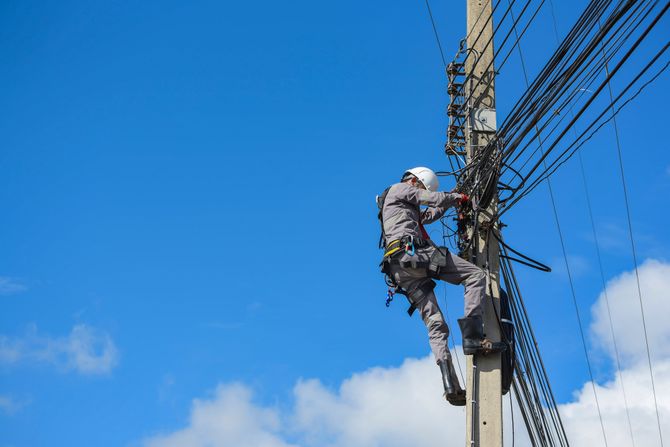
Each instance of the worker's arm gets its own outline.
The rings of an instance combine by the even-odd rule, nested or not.
[[[422,205],[431,208],[439,208],[445,210],[458,204],[462,197],[461,193],[433,192],[415,187],[402,183],[393,186],[389,193],[393,197],[399,200],[418,206]],[[436,218],[442,217],[440,213]]]
[[[421,212],[421,223],[427,225],[432,223],[436,221],[441,218],[444,214],[448,208],[442,207],[429,207]]]
[[[409,187],[415,190],[409,194],[416,197],[412,199],[418,201],[418,205],[422,205],[435,208],[441,208],[445,210],[458,204],[461,199],[462,195],[459,193],[433,192],[417,188],[413,188]]]

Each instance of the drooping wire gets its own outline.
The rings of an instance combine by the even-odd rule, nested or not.
[[[521,167],[517,166],[512,178],[502,179],[502,183],[507,185],[506,196],[499,209],[498,218],[503,214],[574,154],[579,147],[601,128],[609,108],[599,114],[571,144],[557,155],[554,150],[567,132],[592,104],[607,83],[601,83],[592,88],[607,61],[616,63],[607,80],[611,79],[659,23],[670,4],[659,7],[659,1],[649,0],[628,1],[592,0],[550,60],[499,128],[497,136],[478,152],[478,158],[469,161],[467,170],[456,176],[460,186],[472,196],[476,189],[486,187],[476,179],[489,178],[492,170],[502,163],[501,177],[524,154]],[[547,145],[544,155],[538,158],[539,148],[532,148],[530,143],[537,140],[537,132],[543,132]],[[623,101],[625,93],[635,85],[652,65],[648,65],[617,97],[615,102]],[[576,107],[573,119],[567,119],[565,111]],[[596,30],[598,21],[605,19],[602,30]],[[517,16],[511,20],[516,26],[522,26]],[[523,27],[524,31],[535,16],[535,12]],[[515,39],[510,39],[512,50],[516,45]],[[510,25],[508,35],[514,31],[514,26]],[[457,106],[466,107],[462,99]],[[593,93],[590,97],[585,97],[586,92]],[[475,53],[467,52],[470,58]],[[475,62],[481,60],[480,54]],[[627,41],[634,41],[630,46]]]
[[[572,298],[574,306],[584,353],[588,367],[588,371],[594,396],[600,424],[605,445],[608,446],[607,438],[602,417],[602,414],[598,397],[594,378],[591,365],[589,358],[584,331],[577,301],[576,294],[567,256],[564,240],[551,184],[551,179],[547,178],[547,184],[550,195],[553,212],[559,236],[560,244],[569,281]]]
[[[546,152],[544,157],[537,161],[534,166],[522,181],[519,182],[525,189],[527,191],[536,186],[542,181],[541,175],[529,185],[523,185],[546,157],[546,156],[556,145],[560,139],[564,136],[566,132],[593,101],[599,92],[605,87],[606,83],[628,58],[655,26],[667,10],[668,4],[653,20],[637,40],[619,62],[616,68],[609,73],[605,82],[601,83],[597,90],[587,102],[579,111],[575,117],[565,127],[563,131],[554,141]],[[573,144],[563,151],[559,158],[551,162],[550,167],[554,168],[559,161],[578,141],[577,139]],[[580,139],[590,130],[605,113],[601,113],[585,131],[580,135]],[[514,203],[518,202],[519,197],[506,205],[508,208]],[[653,61],[656,61],[661,53],[665,51],[665,48],[654,57]],[[640,20],[644,19],[651,10],[648,10],[645,14],[641,16]],[[634,81],[638,80],[640,76],[638,74]],[[630,83],[625,90],[629,89],[632,83]],[[649,63],[643,72],[650,67]],[[597,41],[599,45],[602,39]],[[619,99],[622,95],[621,93],[618,97]],[[601,62],[607,61],[607,58]],[[606,110],[610,110],[609,106]],[[638,2],[641,4],[645,2]]]
[[[518,347],[515,359],[515,373],[513,383],[513,388],[525,424],[533,445],[552,446],[556,445],[565,446],[569,444],[541,355],[539,347],[533,331],[517,280],[509,260],[502,257],[500,262],[502,278],[508,294],[510,307],[515,325],[516,340]],[[500,244],[500,252],[506,255],[506,247]]]
[[[503,246],[508,250],[520,257],[521,259],[512,257],[508,255],[501,255],[503,258],[520,263],[529,267],[545,272],[551,272],[551,268],[548,266],[512,248],[501,239],[499,237],[494,231],[493,235],[499,243]]]
[[[581,176],[585,191],[585,195],[591,227],[595,243],[597,257],[602,287],[605,300],[615,356],[616,366],[621,386],[628,427],[633,447],[635,446],[635,442],[630,415],[628,400],[626,394],[623,375],[621,367],[619,352],[612,319],[608,293],[603,267],[598,237],[597,234],[592,209],[581,152],[578,153]]]
[[[577,303],[575,290],[571,273],[559,218],[554,195],[551,178],[546,179],[547,184],[557,230],[559,237],[566,269],[570,285],[570,287],[581,337],[582,343],[587,364],[593,392],[596,404],[599,421],[604,441],[606,447],[608,446],[607,438],[605,430],[599,401],[596,389],[584,333]],[[520,41],[517,46],[525,81],[527,87],[529,87],[529,81]],[[541,153],[543,151],[541,137],[538,131],[538,141]]]
[[[633,432],[629,406],[625,388],[623,375],[621,367],[619,351],[612,319],[608,291],[604,271],[599,243],[592,208],[590,195],[581,151],[577,152],[582,182],[584,189],[591,228],[594,239],[601,282],[603,290],[611,335],[614,349],[616,366],[620,382],[629,433],[631,438],[632,446],[635,447],[635,440]],[[560,43],[557,20],[555,15],[553,1],[549,0],[552,21],[555,39],[557,43]],[[607,71],[608,64],[605,61],[605,67]],[[610,87],[610,96],[611,94],[611,85]],[[616,128],[616,119],[614,123]],[[575,135],[578,133],[574,131]]]
[[[443,65],[446,69],[447,64],[442,47],[439,36],[433,16],[431,8],[428,0],[425,0],[425,4],[428,11],[429,17],[431,22],[435,37],[440,54]]]
[[[614,111],[614,101],[611,84],[608,80],[608,88],[612,113],[612,119],[616,142],[618,163],[619,164],[625,207],[628,226],[628,230],[635,271],[636,282],[644,335],[645,344],[653,395],[658,431],[661,447],[664,446],[659,412],[652,364],[649,345],[645,314],[640,283],[639,272],[636,250],[633,234],[632,223],[628,194],[628,189],[626,183],[621,146],[616,118]],[[605,65],[606,72],[609,76],[609,67]]]
[[[581,133],[579,137],[562,152],[558,159],[552,161],[549,167],[545,167],[544,171],[530,183],[526,185],[524,191],[507,204],[506,209],[497,215],[502,216],[513,205],[532,191],[547,178],[553,174],[560,167],[564,164],[588,141],[605,125],[612,120],[612,116],[616,116],[627,105],[634,99],[649,85],[659,77],[670,65],[670,59],[663,67],[638,89],[639,90],[619,106],[610,117],[601,122],[594,128],[595,124],[610,110],[609,106],[599,114],[597,118]],[[670,43],[664,46],[656,55],[650,63],[645,66],[635,80],[631,81],[619,95],[615,99],[617,102],[635,83],[670,47]],[[529,175],[524,178],[524,182],[531,176]],[[551,146],[555,147],[555,143]]]

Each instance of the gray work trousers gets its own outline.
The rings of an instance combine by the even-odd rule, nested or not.
[[[482,315],[482,303],[486,293],[486,275],[482,269],[471,263],[451,253],[447,253],[447,261],[446,266],[441,268],[439,279],[452,284],[464,284],[464,316]],[[429,342],[436,361],[445,360],[450,357],[448,345],[449,328],[441,311],[434,293],[430,290],[415,306],[419,312],[428,330]],[[428,279],[427,269],[415,268],[404,268],[397,265],[391,265],[391,273],[398,286],[407,291],[411,291]]]

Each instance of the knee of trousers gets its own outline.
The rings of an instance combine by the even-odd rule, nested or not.
[[[470,275],[465,282],[465,285],[469,287],[486,286],[486,274],[483,269],[478,268],[477,270]]]
[[[424,318],[424,322],[430,334],[443,334],[448,337],[449,333],[449,328],[441,312],[439,310],[429,315]]]

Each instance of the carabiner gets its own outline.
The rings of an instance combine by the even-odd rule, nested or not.
[[[409,241],[405,243],[405,251],[408,255],[413,256],[415,253],[415,249],[414,245],[413,236],[409,236]]]
[[[395,293],[395,289],[390,287],[389,286],[387,293],[387,298],[385,304],[386,307],[390,307],[390,305],[393,300]]]

